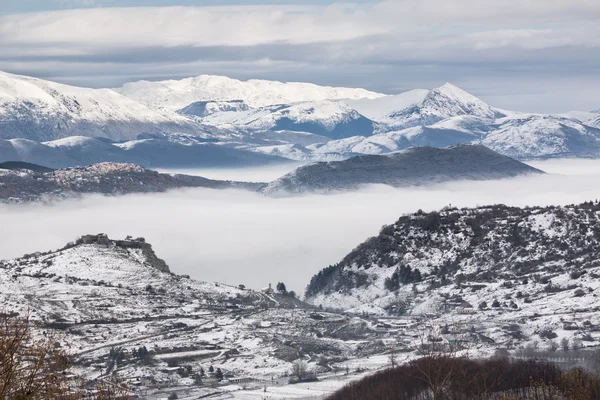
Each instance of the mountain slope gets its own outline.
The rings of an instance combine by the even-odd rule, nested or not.
[[[439,212],[425,213],[421,212],[401,217],[396,223],[384,227],[377,237],[371,238],[356,248],[339,263],[323,270],[312,279],[306,293],[309,301],[317,305],[356,310],[369,309],[377,313],[423,313],[442,314],[472,307],[471,318],[487,309],[509,312],[504,319],[544,312],[543,305],[547,305],[550,318],[556,314],[571,313],[576,309],[594,308],[599,304],[592,294],[599,288],[600,265],[597,261],[600,253],[600,206],[597,202],[565,207],[545,207],[519,208],[500,205],[470,209],[445,209]]]
[[[251,107],[259,107],[278,104],[286,104],[307,101],[320,101],[330,99],[344,99],[377,98],[385,95],[361,89],[326,87],[308,83],[255,80],[242,81],[221,76],[205,75],[179,80],[173,80],[152,82],[146,81],[132,82],[114,90],[153,109],[159,109],[178,110],[200,101],[243,101]]]
[[[239,167],[287,162],[287,160],[279,157],[266,155],[216,144],[199,142],[192,138],[187,144],[161,139],[144,139],[115,144],[99,139],[80,136],[74,136],[67,138],[41,143],[24,139],[0,140],[0,162],[7,161],[20,161],[38,164],[53,168],[64,168],[103,162],[115,162],[139,164],[145,167],[162,167],[166,168],[185,167],[212,167],[235,166]]]
[[[264,107],[243,112],[235,112],[215,113],[201,120],[205,124],[223,127],[229,126],[251,132],[261,130],[306,132],[334,139],[344,138],[357,135],[368,136],[372,135],[376,125],[373,121],[365,117],[343,102],[333,101],[320,101],[318,102],[307,102],[290,105],[280,105]]]
[[[585,123],[590,126],[595,127],[599,129],[600,129],[600,116],[591,119],[586,121]]]
[[[512,157],[525,158],[559,156],[600,156],[600,129],[591,127],[574,120],[550,115],[545,116],[533,115],[518,115],[497,120],[492,130],[483,137],[482,144],[498,152]]]
[[[0,72],[0,138],[20,138],[40,141],[57,139],[77,135],[93,137],[104,137],[116,140],[135,139],[140,133],[157,132],[179,132],[201,134],[201,129],[192,122],[181,116],[154,111],[128,98],[108,89],[93,89],[74,87],[34,78]]]
[[[300,193],[314,191],[324,191],[353,189],[365,184],[384,184],[395,186],[421,185],[452,180],[481,180],[506,178],[525,174],[542,172],[513,159],[500,155],[482,146],[461,145],[442,149],[427,147],[416,147],[386,156],[357,156],[346,160],[312,164],[301,167],[279,179],[272,182],[265,187],[264,192],[270,194]]]

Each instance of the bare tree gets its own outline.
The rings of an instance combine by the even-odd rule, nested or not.
[[[466,336],[455,323],[442,327],[435,324],[423,324],[416,327],[416,349],[423,357],[410,363],[416,371],[414,378],[425,382],[429,388],[434,400],[442,399],[444,390],[452,380],[465,373],[464,362],[468,361],[466,349],[468,350]],[[464,351],[464,357],[459,356],[460,351]]]
[[[302,360],[298,360],[293,364],[292,371],[292,376],[296,378],[298,381],[302,381],[306,379],[308,376],[308,367],[306,362]]]
[[[70,357],[53,338],[45,337],[41,339],[35,338],[30,323],[29,316],[21,317],[14,313],[5,313],[0,313],[0,399],[70,400],[90,399],[103,400],[111,400],[124,399],[129,394],[129,390],[122,384],[112,380],[99,381],[93,389],[85,389],[81,381],[73,378],[68,374]]]
[[[63,372],[68,368],[68,359],[66,354],[47,339],[43,340],[34,339],[31,332],[28,317],[22,318],[14,314],[2,313],[0,317],[0,398],[5,399],[17,398],[56,399],[65,398],[68,393],[68,383]]]

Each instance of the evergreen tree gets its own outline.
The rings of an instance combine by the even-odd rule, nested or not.
[[[224,377],[223,374],[223,373],[220,368],[217,368],[215,375],[215,376],[218,381],[222,381]]]
[[[286,294],[287,293],[287,289],[285,284],[283,282],[279,282],[276,287],[277,291],[282,294]]]

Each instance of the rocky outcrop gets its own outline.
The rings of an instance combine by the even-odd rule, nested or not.
[[[151,245],[145,241],[144,237],[133,238],[129,236],[124,240],[112,240],[105,234],[101,233],[94,235],[84,235],[78,239],[76,241],[72,246],[83,245],[96,245],[108,247],[113,246],[124,249],[139,249],[145,257],[147,264],[161,272],[172,273],[165,261],[157,257]]]

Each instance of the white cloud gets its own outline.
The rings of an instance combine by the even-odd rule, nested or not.
[[[143,236],[153,245],[159,256],[165,259],[176,273],[189,274],[198,279],[224,281],[233,284],[243,283],[257,289],[271,282],[284,281],[293,290],[303,290],[312,275],[328,265],[336,263],[357,245],[378,232],[382,225],[392,223],[403,214],[421,209],[428,210],[438,209],[449,204],[460,207],[501,203],[520,206],[575,203],[597,199],[600,195],[600,161],[554,160],[535,164],[543,168],[570,174],[515,179],[495,182],[456,182],[427,188],[395,189],[384,187],[374,187],[358,192],[329,196],[312,195],[298,198],[271,199],[256,194],[234,191],[190,190],[164,194],[110,198],[90,197],[80,201],[69,201],[50,206],[1,206],[0,211],[3,232],[11,232],[0,241],[0,259],[15,257],[32,252],[60,247],[82,234],[104,232],[114,237]],[[271,177],[275,171],[261,171]],[[261,178],[253,171],[252,179]]]
[[[57,78],[61,81],[99,86],[119,84],[130,78],[149,79],[190,76],[202,73],[219,73],[241,78],[259,77],[286,80],[306,80],[335,85],[362,86],[381,91],[429,87],[448,81],[455,83],[487,82],[481,93],[511,89],[507,82],[528,81],[537,85],[543,101],[530,101],[523,111],[562,111],[575,108],[592,109],[600,107],[596,98],[580,95],[600,86],[597,67],[600,63],[600,2],[596,0],[391,0],[378,3],[293,6],[248,6],[129,8],[93,8],[6,16],[0,18],[0,69]],[[562,77],[569,77],[573,86],[568,95],[547,96]],[[525,98],[519,93],[509,98],[517,102]],[[494,105],[513,109],[508,102]]]

